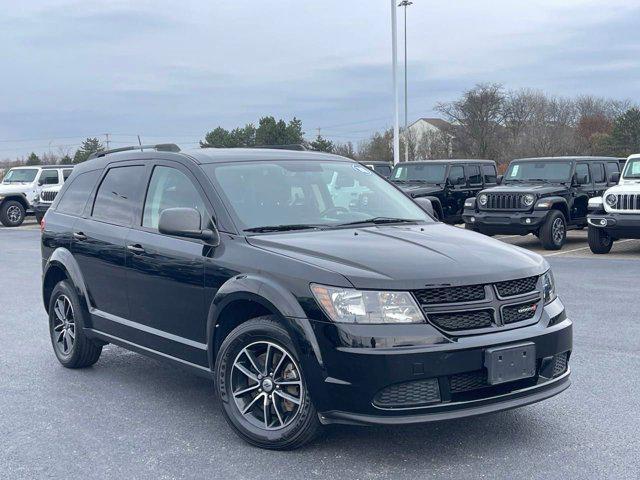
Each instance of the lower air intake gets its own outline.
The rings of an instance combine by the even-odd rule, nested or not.
[[[430,379],[401,383],[387,387],[378,392],[374,398],[373,405],[386,408],[403,408],[423,405],[440,402],[441,400],[438,379]]]

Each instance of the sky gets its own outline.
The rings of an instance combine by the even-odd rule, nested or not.
[[[321,133],[332,141],[358,143],[373,132],[393,125],[390,6],[387,0],[207,0],[157,1],[31,0],[27,2],[0,1],[0,159],[45,152],[74,152],[84,137],[110,135],[112,148],[134,143],[140,134],[144,143],[174,142],[184,147],[194,147],[206,132],[218,126],[232,128],[254,122],[262,115],[301,119],[308,138]],[[464,90],[482,82],[502,83],[507,89],[532,88],[563,96],[588,94],[640,101],[640,3],[636,0],[459,0],[454,1],[414,0],[407,12],[409,121],[434,114],[435,103],[457,98]],[[403,79],[403,10],[398,10],[399,80]]]

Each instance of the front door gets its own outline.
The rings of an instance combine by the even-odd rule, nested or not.
[[[457,215],[459,215],[463,208],[465,199],[469,196],[468,191],[468,187],[463,166],[461,165],[452,165],[449,170],[449,173],[447,179],[447,189],[444,210],[445,218],[449,221],[455,221]]]
[[[207,309],[204,296],[204,271],[205,259],[211,247],[204,245],[202,241],[175,237],[159,233],[158,228],[160,215],[163,209],[181,207],[195,208],[201,213],[203,229],[209,226],[212,220],[200,186],[187,169],[177,164],[163,163],[155,166],[151,176],[139,225],[130,230],[126,239],[127,277],[129,296],[130,319],[135,322],[141,332],[134,342],[198,364],[206,359],[206,327]]]

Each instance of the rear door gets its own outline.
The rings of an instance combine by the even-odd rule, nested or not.
[[[91,306],[95,309],[94,326],[98,329],[118,336],[122,333],[119,324],[129,316],[129,310],[126,286],[125,261],[126,257],[125,240],[129,229],[141,204],[145,176],[147,169],[144,165],[120,163],[106,169],[94,195],[87,207],[87,213],[74,224],[71,250],[82,272]]]
[[[591,196],[602,196],[608,187],[607,176],[606,177],[605,167],[604,163],[598,162],[594,162],[590,164],[591,168],[591,174],[593,178],[594,188]]]
[[[126,243],[127,280],[129,295],[130,318],[138,330],[134,342],[198,364],[205,362],[206,326],[207,311],[204,293],[204,275],[205,259],[209,248],[200,240],[175,237],[159,233],[158,226],[160,215],[164,209],[183,207],[194,208],[200,212],[203,228],[212,228],[211,209],[199,183],[186,167],[176,162],[160,161],[154,165],[146,192],[142,214],[136,221],[136,225],[128,232]]]

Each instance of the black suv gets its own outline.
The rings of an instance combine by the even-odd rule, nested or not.
[[[499,234],[515,234],[526,235],[532,233],[539,237],[544,248],[550,250],[561,249],[565,242],[567,230],[573,228],[583,228],[587,226],[587,218],[588,202],[590,198],[601,196],[608,187],[614,185],[615,176],[620,170],[620,159],[605,157],[548,157],[512,160],[502,180],[502,185],[484,190],[474,199],[466,200],[463,218],[466,228],[490,235]]]
[[[362,161],[361,164],[372,170],[380,175],[385,178],[389,177],[391,173],[393,168],[393,164],[389,162],[381,161]]]
[[[549,265],[542,257],[478,234],[436,222],[397,188],[355,161],[330,154],[256,149],[201,149],[184,152],[149,150],[108,153],[77,166],[42,222],[43,295],[54,353],[65,368],[88,367],[97,361],[105,344],[111,343],[179,365],[215,381],[215,388],[229,425],[251,444],[273,449],[295,448],[310,440],[324,423],[401,424],[465,417],[530,404],[560,393],[570,385],[568,363],[572,348],[572,325],[556,292]],[[355,185],[360,191],[337,189],[334,185]]]
[[[491,160],[475,160],[455,159],[453,160],[434,160],[414,162],[404,162],[396,165],[389,179],[403,190],[410,198],[427,198],[432,202],[434,212],[438,219],[450,224],[461,223],[465,200],[474,196],[484,188],[498,185],[496,163]]]

